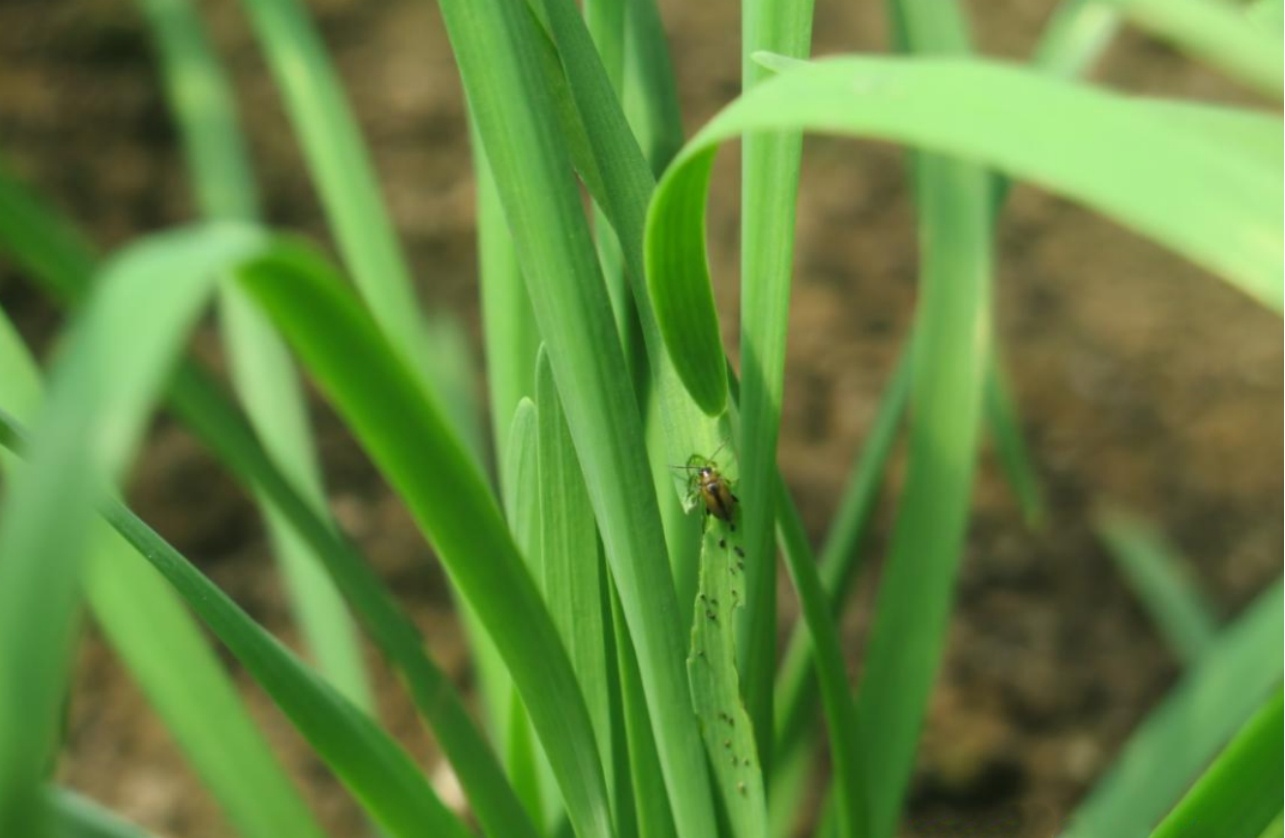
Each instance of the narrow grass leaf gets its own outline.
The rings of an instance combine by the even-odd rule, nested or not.
[[[455,585],[477,610],[505,661],[556,773],[572,823],[586,835],[610,834],[610,817],[602,771],[585,705],[554,627],[480,471],[447,425],[444,416],[370,320],[354,306],[324,263],[306,249],[285,248],[241,270],[242,281],[267,309],[391,484],[402,494],[422,530],[428,535]]]
[[[859,547],[865,539],[884,478],[886,467],[905,413],[910,391],[910,353],[904,348],[893,374],[881,397],[875,417],[842,493],[819,559],[818,570],[833,616],[837,620],[850,596],[861,567]],[[811,634],[805,623],[800,623],[792,633],[777,678],[776,713],[776,751],[788,754],[802,743],[812,721],[817,694]],[[782,540],[788,561],[810,561],[810,551],[796,560],[788,558],[789,549],[803,550],[807,544],[789,534],[802,528],[795,511],[791,519],[778,522],[778,537]]]
[[[840,836],[855,836],[867,834],[866,784],[856,714],[848,688],[847,669],[836,624],[837,608],[833,599],[829,598],[814,564],[803,560],[807,554],[805,534],[797,515],[789,515],[780,528],[788,569],[799,599],[807,632],[813,650],[814,672],[819,683],[829,734],[830,756],[833,774],[832,791],[836,798],[837,831]]]
[[[742,143],[741,252],[740,440],[739,447],[746,561],[745,608],[739,616],[740,638],[738,646],[743,692],[756,733],[761,764],[769,772],[772,759],[773,681],[776,659],[776,570],[774,532],[776,485],[774,479],[784,381],[786,342],[793,263],[796,208],[803,134],[798,129],[745,136]],[[751,0],[742,4],[742,86],[747,92],[772,73],[750,58],[761,50],[803,59],[810,54],[813,7],[811,0]]]
[[[0,163],[0,242],[16,263],[49,287],[62,299],[77,299],[84,294],[97,268],[97,260],[92,247],[81,233],[41,200]]]
[[[992,360],[991,287],[992,255],[988,172],[972,163],[920,150],[913,157],[920,263],[920,297],[911,347],[911,415],[907,477],[880,586],[857,701],[857,719],[869,797],[868,834],[881,838],[894,832],[910,780],[919,733],[942,653],[968,517],[988,362]],[[959,6],[897,0],[890,5],[901,47],[917,53],[966,55],[970,46]]]
[[[615,102],[608,66],[595,59],[590,41],[577,18],[564,2],[548,2],[543,8],[558,49],[566,76],[556,72],[546,54],[544,64],[555,93],[564,136],[581,139],[568,142],[573,160],[592,195],[616,228],[634,296],[656,397],[647,401],[648,446],[656,473],[667,542],[680,601],[690,601],[687,590],[694,592],[698,566],[693,520],[682,516],[673,489],[685,492],[684,480],[675,479],[672,465],[695,453],[712,452],[729,438],[726,430],[698,415],[678,380],[663,346],[639,277],[643,274],[642,237],[643,199],[651,195],[651,178]],[[631,4],[639,19],[655,14],[648,2]],[[665,58],[649,83],[660,87],[668,65]],[[651,24],[639,22],[638,38],[651,37]],[[664,52],[643,46],[660,61]],[[574,103],[561,101],[569,86]],[[632,347],[633,333],[625,335],[626,347]],[[662,146],[673,139],[658,140]]]
[[[185,422],[212,447],[222,462],[248,484],[267,494],[323,560],[377,644],[404,675],[417,708],[428,720],[484,827],[493,834],[532,835],[535,829],[524,813],[493,752],[473,726],[472,720],[450,681],[424,653],[424,641],[410,619],[399,610],[388,590],[354,548],[334,531],[329,521],[318,516],[267,456],[244,421],[196,366],[181,369],[172,393],[174,405]]]
[[[691,520],[684,517],[677,502],[685,487],[670,465],[685,462],[693,452],[710,452],[720,443],[716,423],[703,415],[683,388],[663,347],[643,286],[642,236],[646,205],[655,185],[648,164],[630,130],[605,68],[594,53],[593,46],[570,4],[558,0],[547,3],[552,32],[558,46],[565,82],[574,101],[574,119],[590,140],[590,161],[573,158],[579,170],[596,174],[585,182],[615,230],[633,302],[627,306],[623,339],[635,375],[642,368],[650,372],[650,381],[636,383],[646,411],[647,445],[660,502],[666,542],[676,586],[684,604],[695,587],[698,564],[698,549]],[[646,349],[646,362],[641,361],[641,350]],[[617,311],[626,308],[623,299]]]
[[[623,682],[620,675],[623,650],[616,643],[616,619],[613,605],[614,587],[608,575],[600,538],[596,546],[599,565],[604,569],[600,585],[601,611],[608,622],[604,628],[606,690],[608,707],[609,743],[606,747],[610,752],[612,763],[605,768],[611,784],[612,805],[617,838],[639,838],[638,803],[634,798],[631,766],[634,756],[630,751]],[[657,766],[653,743],[650,765],[653,781],[660,790],[664,788]],[[641,698],[641,688],[635,676],[633,687]],[[646,721],[646,712],[643,706],[641,718]],[[673,833],[672,820],[667,834]]]
[[[606,212],[595,202],[593,208],[592,223],[599,261],[607,287],[628,364],[641,405],[648,401],[648,368],[645,342],[625,268],[623,251]],[[619,103],[607,105],[623,112],[622,90],[625,70],[626,4],[620,0],[589,0],[583,7],[585,26],[599,57],[603,74]],[[647,431],[653,432],[649,421]],[[662,505],[662,521],[665,513]]]
[[[165,369],[178,357],[182,337],[212,289],[213,277],[259,252],[266,242],[260,233],[240,227],[224,226],[152,237],[121,255],[106,267],[96,300],[80,319],[72,346],[56,371],[37,435],[30,446],[32,463],[16,484],[9,503],[40,498],[39,487],[59,492],[51,509],[34,503],[18,518],[5,515],[1,543],[12,522],[42,527],[24,555],[35,555],[46,574],[54,564],[41,548],[59,548],[58,560],[67,565],[76,559],[75,543],[59,542],[61,532],[83,533],[106,484],[124,467],[143,430],[151,402],[163,382]],[[448,835],[464,835],[462,827],[437,799],[414,766],[368,719],[349,707],[344,718],[319,718],[317,691],[303,697],[297,691],[284,697],[297,700],[295,720],[315,724],[313,743],[338,748],[322,755],[332,758],[332,767],[359,791],[375,818],[397,835],[413,835],[431,823]],[[352,755],[342,732],[355,725],[367,747],[384,747],[383,766],[366,754]],[[118,506],[116,524],[150,532]],[[52,447],[57,454],[70,450],[77,466],[68,467],[47,452]],[[153,559],[166,552],[153,536],[144,554]],[[211,585],[200,594],[202,605],[222,594]],[[26,759],[39,758],[45,750],[37,744],[32,750],[18,750]],[[24,621],[26,635],[39,628],[39,619]],[[260,645],[286,655],[276,641],[266,640]],[[142,321],[135,314],[145,306],[150,316]],[[39,834],[37,825],[14,834]],[[104,387],[105,370],[111,374],[111,387]],[[296,664],[296,676],[312,679]]]
[[[1280,688],[1242,729],[1203,776],[1152,834],[1153,838],[1195,838],[1215,834],[1236,838],[1257,838],[1282,811],[1281,789],[1285,784],[1285,773],[1282,769],[1281,751],[1285,736],[1285,725],[1282,714],[1282,694]]]
[[[235,100],[229,83],[190,0],[136,0],[152,31],[169,106],[179,129],[185,160],[200,211],[215,220],[254,221],[258,215],[258,200],[253,176],[237,121]]]
[[[718,143],[742,133],[802,124],[813,130],[895,140],[984,162],[1012,177],[1024,179],[1092,207],[1210,269],[1276,312],[1282,309],[1282,188],[1274,167],[1210,141],[1207,132],[1176,132],[1169,121],[1155,118],[1151,104],[1081,85],[1044,79],[1023,70],[982,61],[949,59],[843,58],[802,65],[781,62],[782,72],[730,105],[697,134],[661,183],[649,217],[648,252],[652,286],[700,282],[706,275],[701,211],[711,158]],[[1204,119],[1219,114],[1280,149],[1280,120],[1243,111],[1199,106]],[[667,306],[656,308],[659,321],[680,317]],[[1168,102],[1166,113],[1185,106]]]
[[[608,677],[606,640],[611,636],[610,616],[604,612],[603,588],[606,581],[591,504],[561,405],[547,356],[540,354],[537,368],[536,387],[539,410],[538,446],[541,529],[542,585],[545,599],[585,695],[609,785],[613,785],[613,764]]]
[[[684,513],[679,492],[675,492],[673,463],[681,461],[688,444],[685,434],[675,428],[705,426],[705,418],[682,391],[666,355],[649,310],[639,311],[647,303],[640,275],[640,228],[631,249],[634,264],[629,265],[611,214],[595,199],[593,221],[598,254],[639,403],[643,408],[646,443],[679,604],[693,600],[699,563],[699,544],[694,520]],[[601,95],[593,99],[607,114],[590,116],[599,135],[632,131],[632,141],[616,142],[615,147],[627,152],[601,162],[610,169],[619,166],[646,168],[648,153],[664,153],[654,143],[673,140],[673,152],[681,143],[681,125],[677,117],[673,80],[663,30],[659,30],[660,49],[652,54],[657,65],[649,68],[631,60],[654,45],[642,42],[656,33],[636,21],[644,17],[659,21],[654,3],[619,0],[590,0],[584,7],[585,23],[600,57],[602,72],[618,102]],[[597,65],[570,54],[583,47],[583,38],[572,36],[566,46],[567,64],[578,63],[584,71],[597,75]],[[674,104],[674,122],[666,126],[652,120],[670,104]],[[654,176],[650,173],[640,179],[649,185],[637,197],[646,201],[654,187]],[[640,110],[632,114],[628,109],[630,93]],[[608,187],[604,184],[598,200],[606,200]],[[649,96],[651,101],[638,102],[638,95]]]
[[[525,709],[517,692],[511,691],[505,726],[506,738],[504,745],[505,760],[511,782],[531,821],[542,825],[548,823],[541,785],[537,747]]]
[[[870,836],[892,835],[911,774],[917,740],[944,643],[956,573],[966,528],[977,449],[990,326],[990,232],[986,175],[979,167],[925,153],[916,162],[921,271],[919,304],[913,346],[908,471],[881,584],[857,702],[859,731],[870,797]]]
[[[397,606],[387,588],[349,542],[339,536],[329,521],[319,516],[268,457],[247,424],[196,366],[181,367],[172,391],[172,402],[182,418],[242,481],[268,496],[320,556],[375,642],[404,675],[417,709],[429,722],[483,826],[493,834],[532,836],[535,828],[526,817],[493,752],[475,728],[471,718],[450,681],[424,652],[424,642],[413,622]]]
[[[584,4],[583,12],[586,29],[591,37],[602,64],[605,73],[618,99],[622,98],[622,89],[624,81],[626,54],[627,6],[634,5],[620,0],[590,0]]]
[[[261,241],[253,234],[230,234],[214,239],[179,237],[169,246],[142,247],[104,269],[102,282],[111,288],[98,299],[95,316],[81,321],[52,378],[50,393],[40,413],[38,432],[30,447],[32,464],[15,475],[0,514],[0,672],[5,673],[6,689],[0,692],[0,834],[43,836],[49,826],[38,787],[46,763],[54,754],[57,718],[73,645],[74,616],[96,503],[125,468],[140,440],[152,400],[200,308],[200,298],[193,299],[182,281],[158,283],[184,261],[195,276],[250,253]]]
[[[656,313],[658,327],[675,369],[692,398],[708,415],[715,416],[723,411],[726,400],[726,367],[711,284],[707,281],[674,281],[697,259],[705,266],[705,224],[704,201],[709,186],[710,166],[700,166],[698,171],[660,192],[652,204],[652,216],[664,220],[648,222],[649,240],[646,274],[651,305]],[[683,246],[662,247],[650,242],[667,233],[677,236],[685,230]],[[666,233],[652,232],[662,222]]]
[[[1208,64],[1233,79],[1251,87],[1271,100],[1279,101],[1285,90],[1280,70],[1285,61],[1285,48],[1278,32],[1265,31],[1235,5],[1202,0],[1104,0],[1107,4],[1115,7],[1132,23],[1152,35],[1167,41],[1193,57]]]
[[[476,731],[469,716],[449,680],[424,653],[423,640],[414,624],[399,610],[385,586],[350,545],[337,535],[330,520],[323,518],[270,459],[245,420],[198,368],[188,363],[180,368],[172,388],[172,400],[185,421],[214,449],[221,460],[253,488],[267,495],[323,561],[364,621],[374,640],[404,674],[418,710],[428,719],[485,828],[499,835],[534,835],[534,827],[529,823],[493,754]],[[70,281],[60,290],[73,299],[83,294],[82,277],[69,275],[62,278]],[[236,235],[241,231],[212,228],[194,236]],[[48,214],[32,216],[47,224],[53,220]]]
[[[538,423],[538,412],[533,399],[523,398],[518,404],[509,427],[507,453],[502,466],[504,507],[508,524],[533,580],[539,584],[543,578],[540,552],[541,516],[539,487],[540,479],[537,445]]]
[[[656,178],[660,175],[680,149],[684,138],[675,77],[669,47],[669,41],[655,0],[626,1],[627,10],[626,31],[626,59],[621,99],[630,123]]]
[[[765,838],[767,826],[766,800],[762,768],[753,726],[743,703],[736,662],[736,612],[745,605],[745,561],[736,529],[713,518],[702,535],[701,564],[698,593],[693,609],[690,651],[686,662],[691,682],[692,703],[710,758],[713,775],[720,790],[730,826],[730,834],[736,838]]]
[[[645,838],[674,838],[678,834],[665,786],[655,739],[652,730],[639,665],[619,598],[613,587],[611,594],[612,616],[621,696],[623,723],[625,729],[630,769],[627,775],[631,783],[636,810],[636,834]],[[621,834],[627,834],[622,827]]]
[[[690,710],[676,600],[656,498],[651,486],[640,415],[576,187],[570,176],[571,160],[559,134],[549,90],[536,55],[537,26],[525,9],[497,0],[452,0],[442,4],[443,15],[485,148],[494,171],[567,418],[638,657],[662,768],[680,835],[710,835],[715,827],[702,748]],[[573,824],[595,833],[570,806]],[[583,791],[596,796],[603,790],[600,784]]]
[[[534,397],[534,366],[540,339],[490,167],[471,120],[470,123],[477,191],[478,259],[483,336],[496,474],[502,497],[505,490],[501,465],[506,461],[510,428],[520,400]],[[509,703],[512,699],[512,682],[497,649],[467,600],[456,597],[456,607],[463,624],[479,690],[493,742],[508,742]]]
[[[713,439],[713,425],[693,410],[691,400],[684,395],[667,357],[648,304],[644,284],[643,235],[647,205],[655,185],[649,166],[630,128],[610,80],[588,33],[573,6],[565,0],[544,0],[552,34],[578,118],[589,140],[591,161],[575,160],[579,169],[592,168],[602,181],[598,190],[587,180],[590,190],[612,223],[617,233],[648,353],[655,395],[669,415],[665,422],[667,456],[678,462]],[[718,358],[723,354],[720,343],[706,347]],[[720,414],[722,409],[701,405],[710,416]],[[722,385],[725,400],[726,381]]]
[[[540,477],[537,447],[538,411],[532,399],[524,398],[518,403],[509,431],[505,457],[501,471],[506,517],[516,545],[526,564],[531,577],[539,587],[542,581],[543,562],[540,550],[543,525],[541,510]],[[559,808],[556,786],[548,775],[548,769],[519,696],[510,689],[505,747],[507,765],[516,790],[534,821],[548,827],[556,820]]]
[[[1104,835],[1144,835],[1161,819],[1238,729],[1251,717],[1282,678],[1285,651],[1280,630],[1284,618],[1282,584],[1278,581],[1261,594],[1232,624],[1222,630],[1212,646],[1132,734],[1114,764],[1072,816],[1062,838],[1093,838]]]
[[[379,823],[396,835],[421,835],[425,833],[462,836],[470,834],[454,814],[445,808],[412,760],[373,721],[325,683],[314,677],[173,550],[159,546],[159,538],[121,507],[107,512],[110,521],[165,574],[282,708],[327,763]],[[483,811],[479,815],[484,822],[494,820]]]
[[[1285,816],[1279,815],[1263,831],[1258,838],[1281,838],[1285,833]]]
[[[1081,76],[1101,55],[1119,28],[1120,18],[1119,9],[1099,0],[1061,0],[1045,27],[1030,60],[1032,68],[1056,78],[1070,79]]]
[[[223,283],[219,290],[220,322],[232,377],[249,418],[269,453],[320,515],[330,516],[302,387],[285,349],[265,318],[233,283]],[[278,558],[293,610],[304,634],[309,655],[338,688],[362,708],[370,709],[374,706],[355,627],[341,595],[328,576],[320,560],[265,496],[256,495],[256,502],[263,511],[275,554]]]
[[[511,705],[514,699],[512,680],[507,671],[502,658],[490,638],[483,622],[466,600],[457,596],[454,602],[469,644],[471,666],[474,672],[475,687],[480,694],[481,711],[490,740],[500,750],[506,752],[506,766],[508,763],[506,745],[510,740],[509,728],[512,717]]]
[[[1024,520],[1028,527],[1036,528],[1041,527],[1045,517],[1044,502],[1037,477],[1018,422],[1016,407],[1009,390],[997,353],[992,353],[985,383],[985,412],[996,455],[1007,480],[1015,495]]]
[[[257,35],[301,143],[339,249],[364,300],[394,345],[413,362],[417,372],[430,387],[436,389],[457,433],[467,442],[473,455],[481,462],[481,438],[471,402],[447,400],[452,381],[440,368],[413,287],[411,275],[380,194],[374,168],[344,96],[342,83],[327,57],[324,46],[300,0],[243,0],[242,5]]]
[[[110,502],[103,513],[110,524],[160,571],[287,715],[327,765],[380,825],[395,836],[421,836],[428,833],[461,838],[470,834],[457,817],[446,809],[413,761],[378,725],[299,661],[150,528],[120,504]]]
[[[602,215],[608,219],[616,237],[633,305],[627,305],[622,290],[609,283],[613,306],[626,327],[620,336],[636,392],[645,412],[646,439],[675,585],[684,605],[694,594],[698,569],[698,541],[692,520],[683,516],[678,502],[685,491],[685,483],[670,466],[685,462],[694,453],[710,453],[722,442],[717,423],[703,414],[684,389],[665,350],[645,291],[642,240],[647,203],[654,188],[654,178],[622,111],[611,76],[573,6],[565,0],[545,0],[542,6],[552,41],[537,40],[549,49],[541,53],[550,89],[554,92],[559,123],[573,162]],[[633,17],[647,17],[646,2],[633,3]],[[646,381],[636,378],[643,369],[651,375]]]
[[[100,528],[84,577],[85,595],[94,619],[190,760],[202,782],[222,805],[229,821],[244,838],[276,838],[281,835],[320,836],[325,834],[249,716],[238,692],[205,635],[187,611],[181,599],[144,559],[115,533]]]
[[[1183,567],[1182,559],[1176,555],[1155,529],[1140,520],[1122,512],[1107,511],[1098,516],[1097,529],[1110,554],[1176,655],[1187,665],[1194,664],[1212,645],[1217,635],[1217,626],[1211,606]]]
[[[94,533],[84,586],[92,614],[215,798],[221,803],[232,823],[247,837],[274,838],[285,830],[312,837],[323,834],[251,719],[231,681],[178,597],[128,545],[107,529]],[[0,408],[20,418],[35,414],[40,388],[35,362],[0,311]]]
[[[53,811],[59,838],[150,838],[150,834],[141,828],[122,819],[107,809],[86,797],[66,788],[54,788],[47,791]]]
[[[344,95],[342,82],[326,55],[325,47],[310,20],[305,6],[295,0],[244,0],[242,5],[256,33],[291,118],[346,264],[375,316],[401,351],[418,362],[426,360],[420,353],[426,349],[422,324],[407,268],[379,191],[374,169]]]
[[[1083,75],[1100,56],[1118,29],[1119,17],[1118,12],[1095,0],[1062,0],[1042,32],[1029,64],[1032,70],[1051,77],[1069,79]],[[1038,479],[1021,432],[1016,406],[1009,396],[997,345],[987,377],[986,402],[987,420],[1005,476],[1017,496],[1027,527],[1041,528],[1044,517],[1044,502]],[[994,219],[997,223],[1011,187],[1011,180],[999,174],[991,173]]]
[[[534,398],[534,374],[539,336],[493,175],[474,129],[471,133],[474,155],[474,167],[477,183],[477,205],[479,285],[494,448],[498,462],[503,462],[507,445],[507,433],[518,403],[523,397]]]
[[[258,205],[252,172],[237,121],[233,92],[189,0],[139,0],[158,44],[167,96],[178,125],[198,204],[207,220],[257,221]],[[300,384],[284,347],[267,322],[233,283],[223,283],[219,289],[221,333],[236,387],[265,446],[320,511],[326,509],[325,496]],[[290,599],[310,653],[327,676],[358,705],[369,708],[372,702],[354,626],[341,598],[318,560],[264,497],[258,497]]]
[[[1096,0],[1063,0],[1054,12],[1037,45],[1029,65],[1033,70],[1050,77],[1067,79],[1079,76],[1101,55],[1118,28],[1119,15],[1112,9]],[[1004,474],[1017,496],[1028,527],[1040,527],[1043,517],[1043,500],[1038,480],[1021,433],[1015,405],[1007,393],[997,347],[987,379],[986,400],[986,416]],[[1001,174],[991,173],[994,216],[998,219],[1011,187],[1011,181]],[[963,51],[968,48],[966,33],[946,33]]]
[[[774,838],[788,838],[797,834],[801,826],[802,802],[813,790],[810,786],[815,781],[814,770],[815,737],[810,737],[806,742],[788,751],[775,750],[773,768],[768,780],[768,834]]]

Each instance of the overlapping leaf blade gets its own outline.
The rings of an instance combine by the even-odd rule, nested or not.
[[[256,222],[258,215],[256,189],[235,113],[234,96],[193,7],[185,0],[140,0],[157,40],[169,103],[180,132],[200,211],[210,220]],[[264,318],[233,283],[225,283],[219,288],[220,323],[233,377],[251,420],[266,447],[318,510],[325,510],[325,497],[300,383],[284,347]],[[319,560],[265,497],[259,500],[294,610],[313,658],[337,686],[363,707],[373,707],[353,622]]]
[[[1224,629],[1197,665],[1191,667],[1176,686],[1147,717],[1123,747],[1119,757],[1072,816],[1062,838],[1088,838],[1105,834],[1140,835],[1153,827],[1236,731],[1247,721],[1282,678],[1284,651],[1280,629],[1283,621],[1282,584],[1278,581],[1265,591],[1230,625]]]
[[[0,694],[0,833],[41,836],[48,827],[39,788],[44,763],[53,755],[57,717],[72,649],[74,616],[96,503],[126,467],[140,439],[152,400],[203,300],[189,294],[191,281],[162,283],[178,258],[189,263],[195,276],[253,252],[261,243],[258,235],[240,230],[216,237],[182,237],[170,243],[141,248],[104,269],[103,284],[111,288],[96,302],[97,315],[78,322],[72,345],[59,362],[31,444],[32,465],[17,475],[0,511],[0,666],[8,686]],[[140,309],[158,314],[140,320]]]
[[[801,124],[811,130],[891,140],[982,161],[1011,177],[1026,180],[1095,208],[1214,271],[1273,310],[1281,311],[1282,246],[1281,124],[1272,117],[1230,109],[1167,103],[1158,106],[1081,85],[1046,79],[1016,68],[981,61],[949,59],[841,58],[806,64],[766,58],[782,72],[733,103],[710,122],[685,149],[661,183],[649,214],[647,250],[652,301],[675,363],[689,388],[701,389],[719,360],[692,350],[702,339],[691,330],[710,327],[714,317],[692,315],[707,270],[704,255],[703,207],[710,163],[717,144],[743,134]],[[1192,113],[1277,154],[1244,154],[1245,145],[1215,142],[1207,131],[1175,131],[1169,119],[1156,119],[1160,111]]]
[[[1151,526],[1122,512],[1107,512],[1098,517],[1098,530],[1116,562],[1168,642],[1172,651],[1187,665],[1197,662],[1216,638],[1217,628],[1211,607],[1168,546]]]
[[[420,633],[394,603],[388,591],[354,549],[338,535],[334,527],[276,466],[244,419],[197,366],[181,365],[172,388],[173,404],[189,425],[213,448],[223,462],[249,486],[267,497],[324,563],[364,621],[374,640],[403,672],[417,706],[438,732],[439,743],[447,754],[484,825],[500,834],[525,835],[532,830],[488,747],[479,736],[448,680],[426,655]],[[7,218],[22,222],[16,230],[27,234],[11,239],[19,257],[35,271],[36,278],[52,285],[65,298],[76,300],[84,296],[89,274],[75,270],[90,258],[86,255],[53,274],[43,268],[51,263],[41,249],[51,244],[77,241],[55,217],[11,182],[0,181],[0,201],[17,211]],[[16,231],[0,224],[0,235]],[[208,233],[217,238],[218,230]]]
[[[91,800],[68,789],[50,789],[51,803],[58,825],[60,838],[149,838],[148,834],[140,828],[117,817]]]
[[[610,811],[595,741],[583,700],[557,633],[479,469],[446,423],[446,419],[371,320],[356,308],[320,259],[305,249],[282,248],[241,271],[241,280],[268,311],[391,483],[399,490],[419,524],[434,545],[455,585],[476,609],[504,659],[548,755],[573,825],[589,835],[611,834]]]
[[[1152,834],[1154,838],[1194,838],[1215,833],[1232,837],[1257,838],[1282,811],[1281,790],[1285,780],[1280,753],[1283,740],[1282,711],[1282,696],[1280,688],[1246,724],[1205,774]]]
[[[708,835],[715,828],[703,753],[689,707],[676,600],[656,498],[651,482],[639,407],[631,383],[574,181],[570,180],[571,160],[557,127],[552,94],[541,71],[537,26],[525,9],[497,0],[442,3],[444,19],[522,263],[524,275],[604,541],[608,560],[636,649],[664,777],[681,835]],[[578,819],[571,806],[572,822],[581,830],[599,831]],[[585,788],[596,797],[601,788]]]
[[[1204,0],[1108,0],[1105,5],[1115,7],[1126,19],[1150,33],[1171,43],[1205,63],[1252,87],[1271,99],[1279,100],[1285,90],[1280,71],[1285,59],[1285,46],[1277,33],[1265,31],[1233,5]]]
[[[746,555],[746,606],[737,617],[741,632],[738,654],[743,692],[756,733],[760,760],[766,772],[772,763],[773,680],[776,658],[776,573],[774,527],[777,488],[774,479],[784,381],[786,338],[793,271],[795,216],[802,148],[802,132],[796,129],[745,136],[742,145],[741,253],[740,441],[740,497],[745,509],[743,538]],[[750,57],[760,49],[804,59],[810,53],[813,7],[811,0],[747,0],[742,5],[742,88],[748,92],[771,73]]]

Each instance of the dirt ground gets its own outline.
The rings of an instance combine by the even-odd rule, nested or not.
[[[1114,502],[1153,518],[1174,541],[1223,617],[1230,617],[1280,571],[1282,548],[1282,355],[1280,322],[1220,282],[1109,222],[1032,189],[1018,188],[999,230],[998,327],[1029,441],[1048,497],[1051,515],[1043,532],[1026,531],[989,452],[985,455],[946,659],[932,705],[904,836],[1049,836],[1110,761],[1136,722],[1173,682],[1178,668],[1094,536],[1089,519],[1097,505]],[[885,146],[820,138],[808,140],[799,213],[797,263],[780,461],[814,538],[820,540],[852,457],[859,451],[912,311],[916,267],[912,216],[899,152]],[[191,203],[143,23],[128,0],[0,1],[0,150],[10,165],[70,215],[105,252],[145,232],[190,219]],[[458,82],[434,4],[401,0],[316,0],[312,6],[353,101],[427,306],[456,313],[480,348],[468,152]],[[110,650],[91,632],[81,656],[63,780],[166,837],[214,838],[230,831]],[[134,477],[130,498],[141,513],[267,626],[291,638],[285,607],[254,508],[183,429],[162,418]],[[332,500],[342,522],[421,622],[437,660],[465,686],[471,677],[440,572],[406,514],[335,419],[318,403],[317,424]],[[269,219],[324,241],[323,218],[268,74],[235,2],[201,2],[238,87]],[[689,133],[737,93],[739,59],[735,3],[664,3]],[[1095,75],[1122,89],[1219,101],[1251,101],[1233,87],[1156,43],[1125,34]],[[253,685],[241,675],[247,697],[310,799],[338,836],[362,833],[354,805]],[[1053,0],[990,0],[973,4],[977,41],[989,54],[1018,59],[1028,54]],[[720,160],[709,229],[725,324],[735,321],[736,153]],[[816,53],[881,49],[886,40],[880,3],[820,3]],[[10,264],[0,262],[0,301],[37,345],[46,349],[61,316]],[[438,762],[406,701],[372,655],[385,722],[431,766]],[[855,662],[872,596],[866,585],[843,628]],[[885,498],[868,552],[880,555],[894,506]]]

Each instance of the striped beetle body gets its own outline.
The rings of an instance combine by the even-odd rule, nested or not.
[[[714,460],[694,453],[684,468],[689,474],[689,490],[693,498],[698,495],[703,503],[707,514],[727,523],[731,529],[735,530],[734,518],[738,499],[732,490],[730,481],[721,474]]]

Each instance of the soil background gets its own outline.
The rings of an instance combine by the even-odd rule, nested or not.
[[[1027,435],[1049,501],[1049,521],[1039,533],[1026,529],[988,450],[983,458],[948,650],[933,701],[903,833],[908,836],[1050,836],[1146,712],[1174,682],[1179,668],[1092,533],[1091,514],[1101,504],[1114,503],[1153,518],[1178,547],[1222,618],[1229,618],[1280,572],[1282,548],[1282,355],[1280,322],[1226,285],[1115,225],[1024,186],[1016,190],[998,231],[998,330]],[[902,154],[889,146],[810,137],[804,164],[780,462],[815,540],[820,540],[907,328],[915,297],[915,238]],[[105,253],[139,235],[191,219],[192,204],[144,23],[128,0],[0,0],[0,151],[13,169],[68,214]],[[458,315],[481,362],[469,153],[458,81],[435,5],[407,0],[313,0],[311,4],[367,139],[426,307]],[[202,838],[231,832],[122,667],[91,627],[80,657],[62,780],[164,836]],[[285,605],[254,507],[186,432],[162,417],[133,476],[130,497],[137,510],[269,628],[294,641]],[[340,519],[424,627],[434,657],[468,690],[471,675],[440,570],[407,515],[331,413],[312,399],[332,503]],[[238,6],[230,0],[199,3],[236,83],[269,220],[326,242],[323,217],[272,83]],[[738,91],[739,12],[735,3],[663,3],[689,135]],[[1254,100],[1165,47],[1126,32],[1103,59],[1094,77],[1121,90],[1225,102]],[[336,836],[365,834],[355,806],[253,684],[238,671],[245,695],[295,776]],[[720,158],[711,209],[710,246],[729,346],[736,347],[736,151]],[[1051,0],[989,0],[973,4],[975,38],[986,53],[1016,60],[1028,55],[1054,4]],[[883,49],[887,41],[881,3],[820,2],[815,53]],[[0,301],[40,352],[47,354],[62,315],[11,263],[0,263]],[[383,718],[446,788],[450,780],[393,679],[372,654]],[[872,594],[867,579],[843,627],[852,662],[858,659]],[[881,556],[894,510],[897,465],[866,552]],[[207,327],[197,347],[217,365],[216,341]],[[796,609],[785,594],[782,615],[791,622]]]

